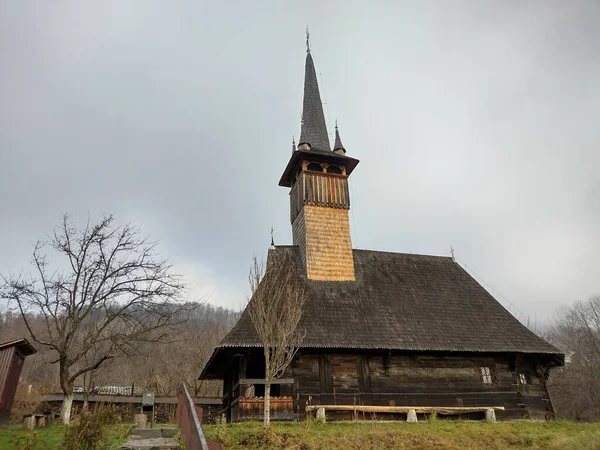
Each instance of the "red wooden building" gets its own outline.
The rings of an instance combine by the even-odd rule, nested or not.
[[[20,339],[0,344],[0,427],[8,424],[10,417],[10,411],[25,358],[30,355],[36,353],[35,348],[25,339]]]

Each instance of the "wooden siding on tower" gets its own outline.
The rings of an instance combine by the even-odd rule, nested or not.
[[[348,210],[307,205],[306,204],[292,225],[294,245],[298,245],[306,268],[306,273],[309,280],[336,281],[355,281],[354,264],[348,214]]]

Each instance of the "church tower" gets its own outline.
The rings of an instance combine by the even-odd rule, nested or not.
[[[307,51],[305,71],[303,109],[300,138],[297,149],[294,144],[292,155],[278,185],[291,188],[290,195],[290,218],[292,226],[293,244],[299,246],[308,279],[327,281],[355,281],[354,264],[348,214],[350,203],[348,184],[348,178],[359,161],[346,155],[346,151],[341,142],[338,128],[336,123],[334,149],[331,149],[313,60],[307,43]]]

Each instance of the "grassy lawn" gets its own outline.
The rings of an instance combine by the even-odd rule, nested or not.
[[[0,450],[52,450],[59,449],[63,437],[64,427],[61,425],[56,425],[38,428],[33,432],[24,429],[22,425],[14,425],[7,428],[0,428]],[[131,425],[127,424],[121,424],[114,426],[103,450],[116,450],[122,443],[126,441],[126,437]]]
[[[584,424],[563,421],[547,422],[512,422],[492,423],[468,421],[453,421],[439,420],[414,424],[399,422],[334,422],[323,424],[313,421],[309,422],[293,423],[273,423],[271,432],[262,432],[262,424],[258,422],[224,425],[203,426],[206,437],[216,439],[220,437],[225,449],[324,449],[456,449],[502,449],[585,450],[600,449],[600,423]]]

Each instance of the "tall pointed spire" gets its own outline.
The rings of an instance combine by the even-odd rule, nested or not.
[[[335,128],[335,143],[333,149],[336,153],[344,155],[346,154],[346,150],[343,145],[340,137],[337,123],[337,119],[336,121]]]
[[[312,150],[331,151],[322,104],[320,96],[316,73],[310,50],[308,28],[307,31],[307,53],[305,67],[304,96],[301,132],[298,144],[299,148],[303,148],[303,144],[308,144]]]

